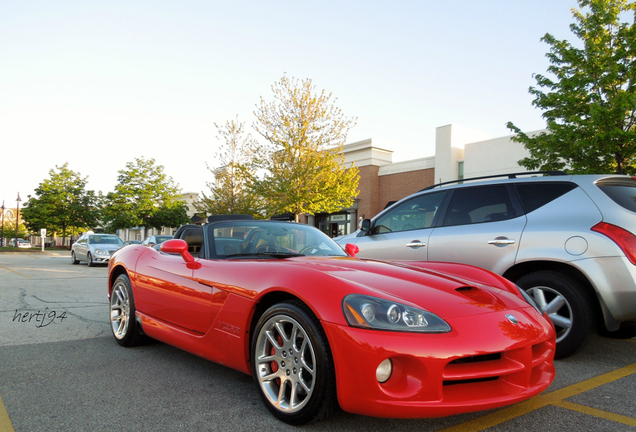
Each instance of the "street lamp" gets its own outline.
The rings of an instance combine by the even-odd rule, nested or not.
[[[4,199],[1,207],[0,207],[2,211],[2,227],[0,237],[0,246],[3,247],[4,247],[4,214],[5,210]]]
[[[18,191],[18,195],[16,200],[17,204],[16,218],[15,233],[15,242],[14,246],[17,247],[18,247],[18,236],[19,216],[19,203],[22,201]]]

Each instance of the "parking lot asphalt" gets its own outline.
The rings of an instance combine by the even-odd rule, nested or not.
[[[174,430],[326,430],[367,431],[371,430],[416,431],[636,431],[636,339],[620,340],[596,336],[574,356],[556,362],[557,376],[550,388],[532,399],[506,408],[443,418],[408,420],[371,418],[339,412],[323,422],[296,428],[280,423],[271,416],[260,400],[251,377],[160,343],[153,343],[133,349],[120,348],[112,338],[109,327],[105,267],[89,268],[85,264],[71,265],[69,253],[0,253],[0,431],[101,430],[169,431]]]

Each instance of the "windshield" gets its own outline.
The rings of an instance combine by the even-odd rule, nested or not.
[[[346,256],[341,247],[316,228],[306,225],[293,223],[266,221],[231,221],[209,225],[208,238],[212,238],[211,257],[216,258],[228,258],[244,256],[269,255],[279,257],[304,255],[309,256]]]
[[[90,235],[88,238],[88,244],[105,244],[120,245],[124,243],[118,236],[112,235]]]

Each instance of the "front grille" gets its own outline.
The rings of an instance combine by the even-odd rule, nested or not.
[[[471,363],[501,359],[501,353],[490,353],[492,354],[487,354],[467,357],[459,358],[452,361],[448,364],[454,364]]]
[[[535,345],[503,352],[480,354],[454,359],[444,366],[442,379],[444,400],[464,401],[472,392],[478,392],[485,398],[491,397],[495,398],[502,394],[516,394],[536,385],[544,379],[546,371],[552,370],[549,365],[554,352],[554,344],[550,342],[543,342]]]

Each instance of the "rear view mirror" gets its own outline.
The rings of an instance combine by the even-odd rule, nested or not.
[[[351,257],[356,257],[356,254],[359,253],[359,247],[356,245],[349,243],[347,243],[344,249],[348,256],[349,255]]]
[[[174,254],[179,254],[183,258],[186,263],[194,263],[194,258],[189,252],[187,243],[181,239],[172,239],[161,243],[160,247],[160,251],[165,253]]]
[[[360,228],[362,232],[367,233],[370,231],[371,227],[371,220],[369,219],[363,219],[360,224]]]

